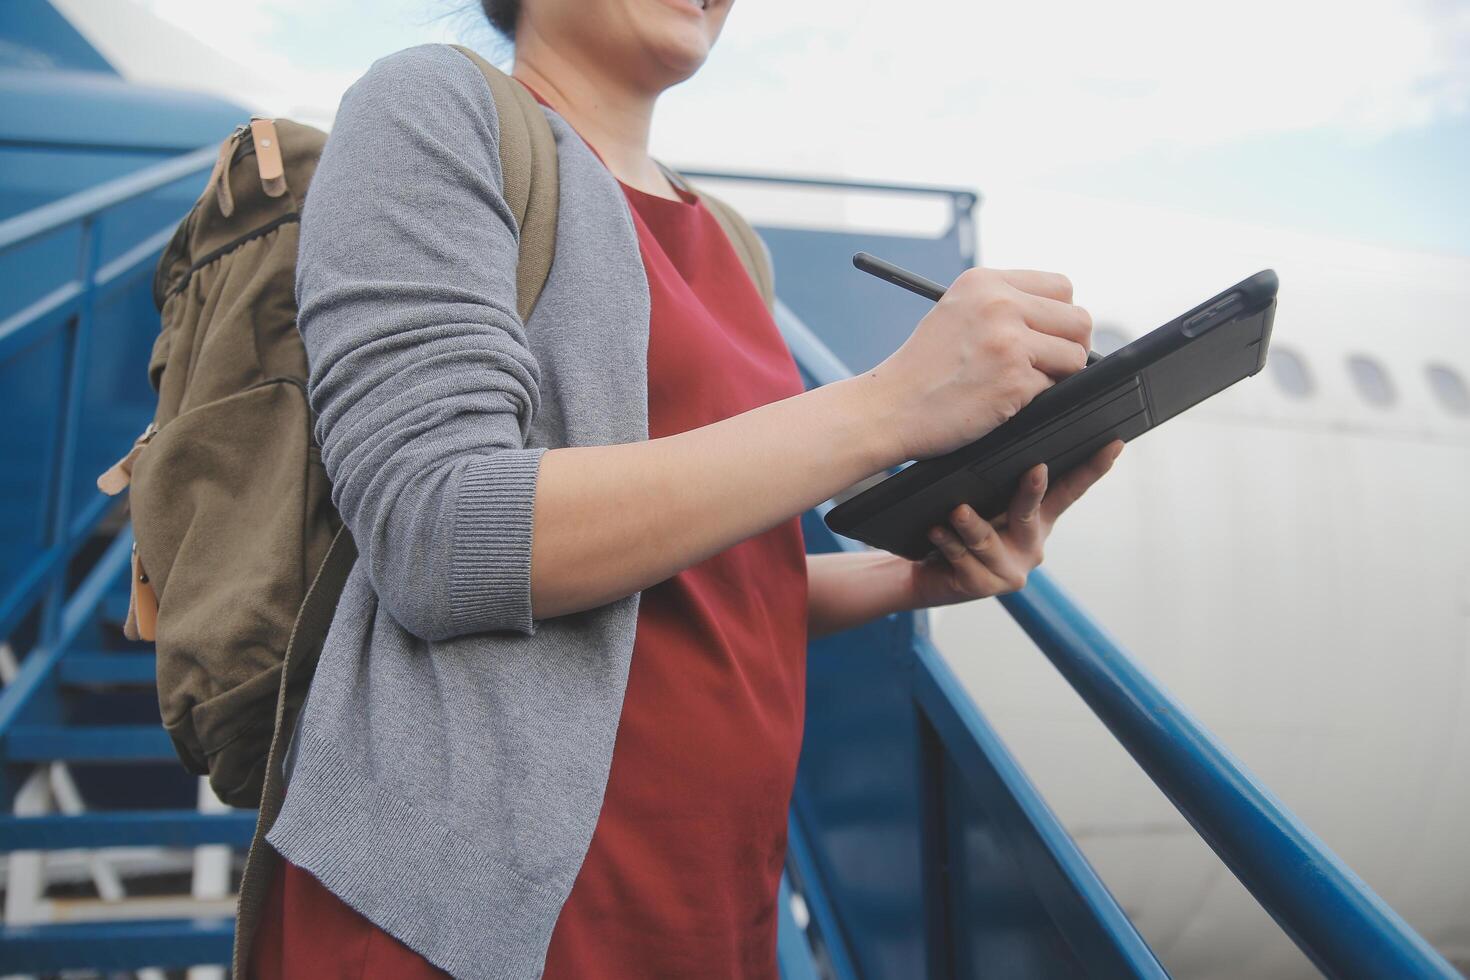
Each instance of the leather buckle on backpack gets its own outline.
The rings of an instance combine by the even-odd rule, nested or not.
[[[252,118],[250,125],[255,147],[259,176],[264,193],[270,197],[279,197],[285,194],[287,186],[284,174],[284,165],[277,131],[272,118]]]
[[[100,491],[110,496],[115,496],[130,485],[133,466],[137,458],[143,449],[157,433],[158,429],[156,423],[150,423],[141,435],[137,438],[127,454],[98,476],[96,483]]]

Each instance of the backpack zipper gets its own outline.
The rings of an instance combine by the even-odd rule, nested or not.
[[[232,147],[230,164],[238,163],[255,151],[254,142],[254,134],[249,124],[239,124],[229,137]]]
[[[142,566],[136,540],[132,544],[129,605],[123,629],[124,635],[131,640],[153,641],[156,637],[156,627],[158,611],[158,603],[156,591]]]
[[[286,190],[279,140],[275,133],[274,120],[267,117],[252,116],[250,124],[239,124],[221,144],[219,155],[204,194],[213,188],[223,216],[230,217],[234,210],[234,202],[229,183],[229,175],[232,165],[253,153],[260,157],[256,144],[258,131],[266,146],[270,147],[269,160],[262,158],[260,163],[262,189],[270,197],[280,197]]]
[[[202,201],[213,189],[222,215],[228,217],[233,214],[234,206],[233,198],[229,187],[229,170],[233,162],[238,159],[241,138],[249,133],[249,127],[245,125],[238,125],[227,138],[221,142],[217,158],[205,187],[198,201]]]

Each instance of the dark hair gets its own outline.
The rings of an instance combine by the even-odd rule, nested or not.
[[[508,40],[514,41],[516,24],[521,8],[521,0],[481,0],[481,8],[492,26]]]

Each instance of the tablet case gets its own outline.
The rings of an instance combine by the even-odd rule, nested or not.
[[[824,518],[833,531],[916,561],[934,550],[926,532],[936,524],[948,524],[948,515],[959,503],[969,503],[988,520],[1004,513],[1021,475],[1038,463],[1045,462],[1054,481],[1114,439],[1131,440],[1264,367],[1274,316],[1278,279],[1273,270],[1263,270],[1043,392],[1014,417],[976,441],[947,454],[914,463],[834,507]]]

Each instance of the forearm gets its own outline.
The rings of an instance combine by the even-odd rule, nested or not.
[[[808,555],[808,635],[811,639],[848,629],[887,615],[917,608],[912,562],[886,552],[868,551]]]
[[[648,441],[611,446],[554,448],[543,456],[534,501],[531,570],[532,608],[537,619],[583,611],[649,587],[704,559],[807,510],[848,485],[902,461],[886,434],[884,410],[866,376],[858,376],[772,403],[698,429]]]

